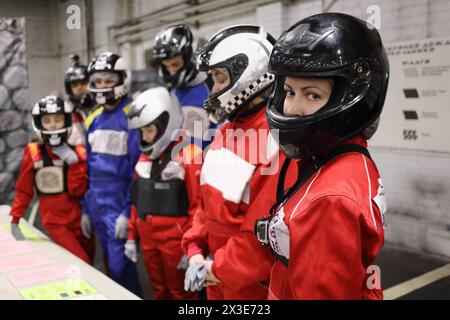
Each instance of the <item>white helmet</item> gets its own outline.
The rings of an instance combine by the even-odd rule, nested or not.
[[[262,26],[252,25],[236,25],[222,30],[215,34],[202,49],[198,57],[197,63],[199,71],[206,71],[218,68],[226,68],[230,77],[230,84],[225,88],[219,92],[212,95],[204,102],[206,111],[209,113],[209,117],[212,122],[217,123],[234,114],[238,108],[254,98],[271,85],[274,80],[274,76],[267,72],[269,57],[276,39],[264,31]]]
[[[112,104],[122,97],[129,93],[131,81],[130,72],[126,60],[122,57],[116,54],[109,52],[104,52],[95,57],[91,62],[88,67],[89,82],[88,89],[90,92],[94,94],[97,103],[102,104],[109,103],[107,104]],[[98,76],[108,76],[115,77],[118,82],[113,88],[96,88],[93,79]]]
[[[72,104],[66,102],[56,96],[46,96],[34,105],[32,109],[32,127],[39,139],[43,140],[43,142],[52,146],[58,146],[67,141],[68,137],[71,133],[72,119],[72,113],[73,109]],[[60,114],[64,116],[64,127],[56,130],[46,130],[42,124],[42,117],[46,115],[51,115],[53,114]]]
[[[145,91],[138,96],[133,102],[132,107],[128,113],[128,123],[130,129],[137,129],[142,128],[151,124],[155,124],[158,129],[158,133],[152,143],[145,142],[141,136],[140,145],[140,150],[149,156],[153,160],[158,158],[161,154],[170,144],[172,140],[172,135],[176,130],[181,128],[183,123],[183,114],[177,98],[164,87],[157,87]]]

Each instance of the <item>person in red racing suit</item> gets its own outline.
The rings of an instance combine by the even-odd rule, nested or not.
[[[201,173],[201,204],[194,220],[192,228],[186,232],[183,238],[182,245],[189,259],[190,267],[203,263],[207,268],[207,299],[266,299],[270,269],[274,261],[269,250],[258,250],[259,244],[253,232],[255,219],[269,214],[269,208],[275,199],[279,159],[278,147],[272,148],[271,140],[265,117],[265,109],[267,105],[266,90],[272,82],[271,75],[266,73],[269,53],[272,47],[271,38],[258,26],[236,26],[224,30],[210,40],[200,54],[200,70],[210,70],[214,83],[212,96],[204,103],[213,122],[221,122],[225,117],[229,121],[220,126],[206,154]],[[214,58],[222,51],[227,53],[221,56],[221,61]],[[237,98],[232,92],[246,92]],[[208,255],[212,255],[213,260],[204,260]]]
[[[45,128],[48,120],[51,126],[55,123],[59,123],[67,129],[71,126],[64,120],[71,117],[71,113],[64,108],[62,100],[56,97],[50,96],[41,100],[33,109],[33,118],[35,126],[40,132],[45,144],[31,143],[26,146],[22,161],[20,175],[16,184],[16,193],[11,212],[13,235],[22,240],[23,236],[17,226],[20,220],[24,215],[34,195],[34,187],[39,195],[40,212],[42,224],[46,228],[51,239],[86,262],[91,263],[95,248],[94,238],[85,238],[81,231],[81,207],[80,200],[87,189],[88,181],[86,173],[86,156],[84,147],[80,145],[73,147],[68,145],[64,142],[68,135],[60,137],[51,136],[50,132],[57,132],[58,126],[50,129]],[[57,105],[56,112],[47,112],[47,105]],[[60,141],[55,146],[53,138]]]
[[[299,176],[293,187],[278,199],[273,208],[267,232],[267,242],[277,259],[272,269],[269,290],[269,299],[383,299],[379,270],[373,263],[384,242],[384,219],[386,204],[382,182],[376,166],[367,149],[367,140],[375,133],[383,106],[388,84],[389,64],[380,36],[375,28],[367,26],[366,22],[348,15],[336,13],[325,13],[306,18],[293,25],[277,40],[270,58],[269,69],[275,76],[273,100],[266,113],[270,129],[278,130],[278,144],[288,158],[296,159],[299,170]],[[310,37],[318,37],[313,44]]]
[[[197,292],[187,292],[183,289],[184,271],[180,264],[183,259],[183,252],[181,246],[181,240],[185,231],[191,227],[192,219],[198,208],[200,197],[200,174],[202,158],[202,148],[193,144],[184,145],[180,142],[172,142],[170,138],[174,131],[181,128],[183,117],[182,111],[175,95],[170,93],[164,88],[160,87],[147,90],[137,97],[132,108],[128,114],[130,127],[135,129],[139,128],[142,134],[140,146],[142,153],[135,170],[135,180],[132,187],[133,202],[129,224],[128,240],[125,245],[125,253],[132,261],[136,262],[136,240],[139,239],[144,260],[153,290],[153,299],[197,299]]]

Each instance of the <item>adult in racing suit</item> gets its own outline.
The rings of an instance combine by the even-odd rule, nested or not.
[[[272,269],[269,290],[269,299],[382,299],[379,269],[373,264],[384,243],[384,219],[386,204],[382,182],[376,166],[367,149],[367,139],[375,133],[387,90],[389,74],[389,62],[378,31],[360,19],[341,13],[325,13],[306,18],[294,24],[277,41],[270,56],[269,69],[275,76],[273,100],[267,111],[267,119],[270,127],[279,131],[278,144],[288,158],[297,159],[300,174],[293,187],[278,199],[273,208],[268,230],[268,243],[277,259]],[[311,44],[311,36],[317,39]]]
[[[214,81],[212,95],[205,104],[212,121],[220,122],[225,118],[229,119],[217,131],[205,157],[201,174],[201,205],[194,218],[193,227],[184,234],[182,245],[188,256],[191,267],[199,263],[205,264],[208,270],[207,283],[212,284],[207,287],[207,299],[266,299],[270,269],[274,261],[269,250],[258,250],[259,244],[253,233],[254,221],[260,217],[269,214],[270,207],[275,199],[279,168],[278,148],[271,148],[270,137],[265,116],[265,110],[267,103],[265,92],[272,82],[272,76],[266,73],[269,54],[272,47],[271,37],[258,26],[236,26],[224,30],[211,38],[200,54],[200,70],[210,70]],[[214,257],[212,261],[203,260],[209,253]]]

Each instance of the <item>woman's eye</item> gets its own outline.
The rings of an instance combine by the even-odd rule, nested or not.
[[[319,95],[315,93],[311,92],[307,94],[307,98],[310,100],[319,100],[321,98],[320,95]]]
[[[284,89],[284,91],[287,97],[290,97],[295,95],[295,94],[292,90]]]

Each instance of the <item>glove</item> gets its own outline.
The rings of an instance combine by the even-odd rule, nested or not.
[[[74,150],[69,147],[66,143],[63,144],[57,147],[53,147],[52,149],[53,153],[57,155],[57,156],[69,165],[73,164],[77,162],[78,162],[78,157]]]
[[[185,291],[192,291],[192,292],[201,290],[202,289],[205,282],[205,280],[207,272],[206,267],[205,265],[196,263],[190,266],[189,267],[186,271],[184,283],[184,287]]]
[[[130,260],[135,263],[137,262],[137,251],[136,244],[135,240],[127,240],[125,244],[125,249],[124,253],[126,257]]]
[[[185,170],[181,164],[176,161],[170,161],[161,173],[161,180],[166,181],[177,179],[184,180],[185,174]]]
[[[90,238],[92,233],[92,230],[89,216],[87,215],[89,214],[82,214],[81,223],[81,231],[85,238]]]
[[[177,266],[177,269],[180,270],[187,270],[188,266],[189,268],[189,263],[186,255],[183,255],[180,260]]]
[[[122,215],[119,215],[115,222],[115,238],[118,239],[126,239],[128,234],[128,218],[125,216],[121,214]]]
[[[20,229],[18,224],[12,223],[11,226],[11,232],[14,238],[19,241],[22,241],[26,239],[25,237]]]

